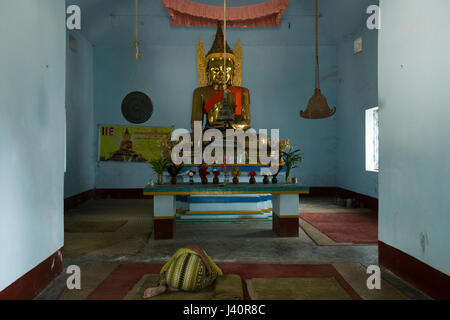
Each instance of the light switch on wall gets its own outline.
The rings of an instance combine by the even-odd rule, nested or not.
[[[358,54],[358,53],[362,52],[362,37],[357,38],[354,42],[354,54]]]

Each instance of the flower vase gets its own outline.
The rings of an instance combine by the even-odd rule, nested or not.
[[[233,184],[238,184],[239,182],[239,178],[235,176],[235,178],[234,176],[232,182],[233,180]]]
[[[213,180],[213,184],[219,184],[219,178],[216,174],[216,176],[214,176]]]
[[[253,177],[250,177],[249,182],[251,184],[255,184],[256,182],[256,181],[255,177],[251,176]]]
[[[171,184],[177,184],[177,177],[171,177]]]
[[[277,181],[277,177],[274,176],[272,179],[272,184],[277,184],[278,180]]]
[[[269,179],[267,175],[265,175],[263,179],[263,183],[266,184],[270,183],[269,182]]]
[[[157,174],[157,183],[158,185],[162,185],[163,183],[163,175],[164,174],[161,173]]]
[[[288,184],[292,183],[291,182],[291,178],[290,171],[289,168],[286,173],[285,179],[285,183]]]
[[[194,183],[194,178],[193,177],[189,177],[189,182],[192,186]]]
[[[225,174],[224,177],[224,183],[225,185],[229,183],[229,178],[228,174]]]
[[[208,182],[208,180],[206,176],[202,176],[204,177],[201,177],[201,183],[203,184],[207,184]]]

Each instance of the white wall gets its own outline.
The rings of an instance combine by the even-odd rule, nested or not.
[[[380,201],[379,224],[379,240],[400,250],[418,259],[444,273],[450,275],[450,99],[449,91],[450,85],[450,0],[381,0],[381,13],[382,27],[379,40],[379,90],[380,112],[380,164],[379,183]]]
[[[96,151],[97,147],[97,128],[94,123],[93,80],[93,48],[91,43],[82,35],[80,31],[68,31],[67,36],[66,89],[67,144],[67,168],[65,176],[64,193],[65,198],[90,190],[95,188],[95,172],[97,155]],[[75,38],[76,43],[76,52],[69,48],[69,37]]]
[[[55,0],[15,0],[1,2],[0,15],[0,125],[0,291],[28,272],[63,246],[63,197],[64,149],[65,57],[65,1]]]

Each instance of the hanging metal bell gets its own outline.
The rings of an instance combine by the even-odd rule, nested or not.
[[[320,90],[321,89],[317,88],[314,90],[314,94],[309,101],[309,102],[305,111],[300,111],[300,116],[307,119],[320,119],[330,117],[335,114],[336,110],[336,106],[331,109],[329,107],[326,98],[322,95]]]

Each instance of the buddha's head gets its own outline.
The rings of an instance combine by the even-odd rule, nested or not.
[[[207,75],[210,83],[214,86],[224,86],[224,75],[226,72],[226,84],[230,84],[234,76],[235,69],[234,60],[227,57],[225,66],[223,57],[216,57],[210,59],[207,66]]]
[[[227,84],[231,84],[234,86],[241,86],[242,66],[242,48],[240,40],[236,45],[235,52],[231,49],[227,42],[225,41],[220,22],[218,22],[217,33],[213,44],[206,56],[203,44],[199,38],[197,49],[197,67],[199,75],[199,84],[201,87],[211,85],[213,85],[216,90],[223,87],[224,83],[224,73],[226,73],[226,78]],[[224,59],[226,59],[226,68],[224,65]]]
[[[209,83],[213,85],[216,89],[220,86],[224,86],[224,74],[226,74],[226,83],[229,84],[231,83],[235,74],[235,61],[236,57],[232,50],[226,42],[224,44],[224,37],[220,23],[218,23],[217,31],[215,40],[212,47],[206,56],[206,73],[208,77]],[[225,67],[224,58],[226,58],[226,65]]]

